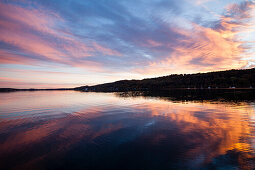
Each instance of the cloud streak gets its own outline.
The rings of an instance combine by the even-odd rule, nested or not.
[[[1,33],[0,40],[3,43],[7,45],[14,46],[16,50],[1,49],[1,63],[8,64],[12,63],[27,64],[31,64],[30,61],[37,60],[44,62],[52,62],[65,64],[75,66],[81,66],[75,63],[82,63],[83,67],[94,68],[91,66],[97,67],[98,63],[94,63],[91,61],[82,60],[94,53],[98,53],[104,55],[122,55],[117,52],[92,41],[82,42],[77,39],[70,34],[67,34],[59,30],[56,23],[60,22],[64,22],[62,18],[53,12],[45,10],[27,9],[13,5],[1,3],[0,6],[1,13],[0,32]],[[20,55],[22,53],[26,55]],[[18,55],[22,56],[18,57]]]
[[[163,56],[162,55],[162,60],[152,62],[144,69],[137,69],[138,72],[150,74],[162,75],[162,73],[170,73],[177,69],[181,72],[185,73],[190,71],[194,72],[203,71],[208,71],[229,69],[238,68],[244,68],[247,64],[249,62],[243,59],[247,50],[245,41],[240,39],[237,35],[250,28],[251,24],[247,23],[252,16],[250,14],[254,9],[254,3],[250,2],[246,2],[239,5],[233,4],[226,10],[226,15],[222,15],[220,19],[214,27],[205,27],[191,22],[192,29],[186,29],[178,28],[178,30],[172,28],[171,30],[174,34],[184,38],[178,39],[174,42],[164,43],[156,42],[153,40],[148,40],[147,46],[153,48],[157,48],[154,50],[171,49],[169,53]]]

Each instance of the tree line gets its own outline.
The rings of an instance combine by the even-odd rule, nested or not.
[[[110,83],[101,84],[92,86],[83,86],[75,88],[75,90],[88,91],[100,91],[104,92],[125,91],[139,91],[158,90],[162,90],[178,88],[193,89],[193,88],[198,89],[209,89],[214,88],[212,89],[223,88],[255,88],[255,68],[252,69],[232,70],[212,72],[205,73],[187,74],[174,74],[166,76],[154,78],[150,78],[141,80],[122,80]]]

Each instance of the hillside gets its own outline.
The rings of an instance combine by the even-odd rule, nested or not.
[[[110,83],[101,84],[93,86],[83,86],[75,88],[75,90],[86,91],[99,91],[103,92],[126,91],[136,91],[143,90],[141,91],[156,90],[161,90],[181,88],[195,88],[199,89],[224,88],[255,88],[255,68],[252,69],[238,70],[232,70],[212,72],[205,73],[187,74],[176,74],[155,78],[146,79],[140,80],[123,80]]]

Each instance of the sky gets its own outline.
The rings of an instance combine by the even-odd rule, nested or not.
[[[25,88],[45,88],[74,87],[84,85],[92,85],[126,79],[139,79],[162,76],[173,74],[184,74],[235,69],[255,68],[255,0],[249,0],[115,0],[11,0],[0,0],[0,87]]]

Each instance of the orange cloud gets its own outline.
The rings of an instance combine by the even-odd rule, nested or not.
[[[244,32],[251,31],[250,29],[253,28],[253,24],[248,21],[253,16],[249,15],[255,10],[253,3],[249,3],[244,7],[236,5],[227,8],[228,12],[232,14],[222,15],[218,27],[220,28],[213,28],[205,27],[191,22],[192,29],[174,28],[170,28],[177,34],[187,38],[177,39],[175,43],[165,44],[155,44],[153,40],[149,40],[147,44],[150,46],[164,46],[173,50],[167,55],[161,56],[159,61],[151,61],[145,68],[133,70],[136,72],[150,76],[156,76],[174,73],[201,72],[220,70],[244,68],[248,64],[248,60],[245,60],[248,55],[244,40],[241,40],[239,34]]]

